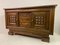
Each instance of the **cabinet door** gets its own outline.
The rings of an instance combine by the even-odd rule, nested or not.
[[[18,24],[18,14],[15,12],[7,12],[6,15],[7,19],[6,17],[7,28],[9,26],[17,26]]]
[[[37,12],[33,12],[34,18],[34,27],[36,28],[40,28],[42,30],[49,30],[49,19],[50,21],[49,16],[50,16],[48,11],[39,11]]]
[[[32,23],[33,19],[32,21],[33,17],[31,12],[20,12],[19,15],[19,21],[20,27],[32,27]]]

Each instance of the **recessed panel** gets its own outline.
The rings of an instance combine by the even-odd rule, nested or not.
[[[32,22],[33,18],[31,17],[33,17],[31,12],[23,12],[19,13],[19,21],[20,27],[32,27],[31,24],[32,26]]]
[[[7,15],[7,22],[9,26],[17,26],[17,19],[18,21],[17,13],[13,12],[8,12]]]
[[[49,12],[43,12],[45,11],[41,12],[43,11],[39,12],[33,12],[34,16],[34,22],[35,22],[34,26],[37,27],[47,29],[45,30],[49,29]]]

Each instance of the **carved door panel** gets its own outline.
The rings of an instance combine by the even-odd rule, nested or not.
[[[32,21],[33,17],[31,12],[20,12],[19,15],[19,21],[20,27],[32,27],[32,23],[33,19]]]
[[[49,12],[45,11],[46,12],[42,11],[44,12],[40,11],[41,12],[33,12],[34,16],[34,23],[35,29],[36,27],[41,29],[44,30],[49,30]]]
[[[14,12],[7,12],[7,26],[17,26],[18,18],[18,14]]]

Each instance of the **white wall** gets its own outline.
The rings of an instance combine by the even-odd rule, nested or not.
[[[54,29],[54,31],[59,34],[60,32],[60,27],[59,29],[60,25],[60,22],[59,24],[60,20],[59,21],[60,14],[59,16],[60,12],[59,14],[60,8],[59,10],[60,6],[60,0],[0,0],[0,33],[8,31],[5,29],[5,19],[4,15],[5,17],[4,8],[14,8],[23,7],[30,6],[28,7],[33,6],[37,6],[46,5],[50,5],[57,4],[58,6],[56,8],[55,17],[55,21],[54,26],[55,24]]]

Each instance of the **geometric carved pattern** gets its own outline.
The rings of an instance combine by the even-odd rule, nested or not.
[[[40,27],[46,29],[50,28],[49,27],[48,23],[49,25],[49,16],[47,12],[34,12],[33,14],[35,15],[35,19],[34,17],[35,23],[35,27]]]
[[[17,13],[13,12],[8,12],[10,13],[7,12],[8,17],[7,15],[7,17],[8,25],[13,26],[15,26],[16,25]]]
[[[44,17],[43,16],[41,17],[36,16],[35,19],[36,17],[35,22],[36,20],[36,24],[41,25],[45,24],[44,23]]]
[[[16,19],[14,15],[11,15],[10,18],[10,23],[15,23],[16,21],[15,22]]]

